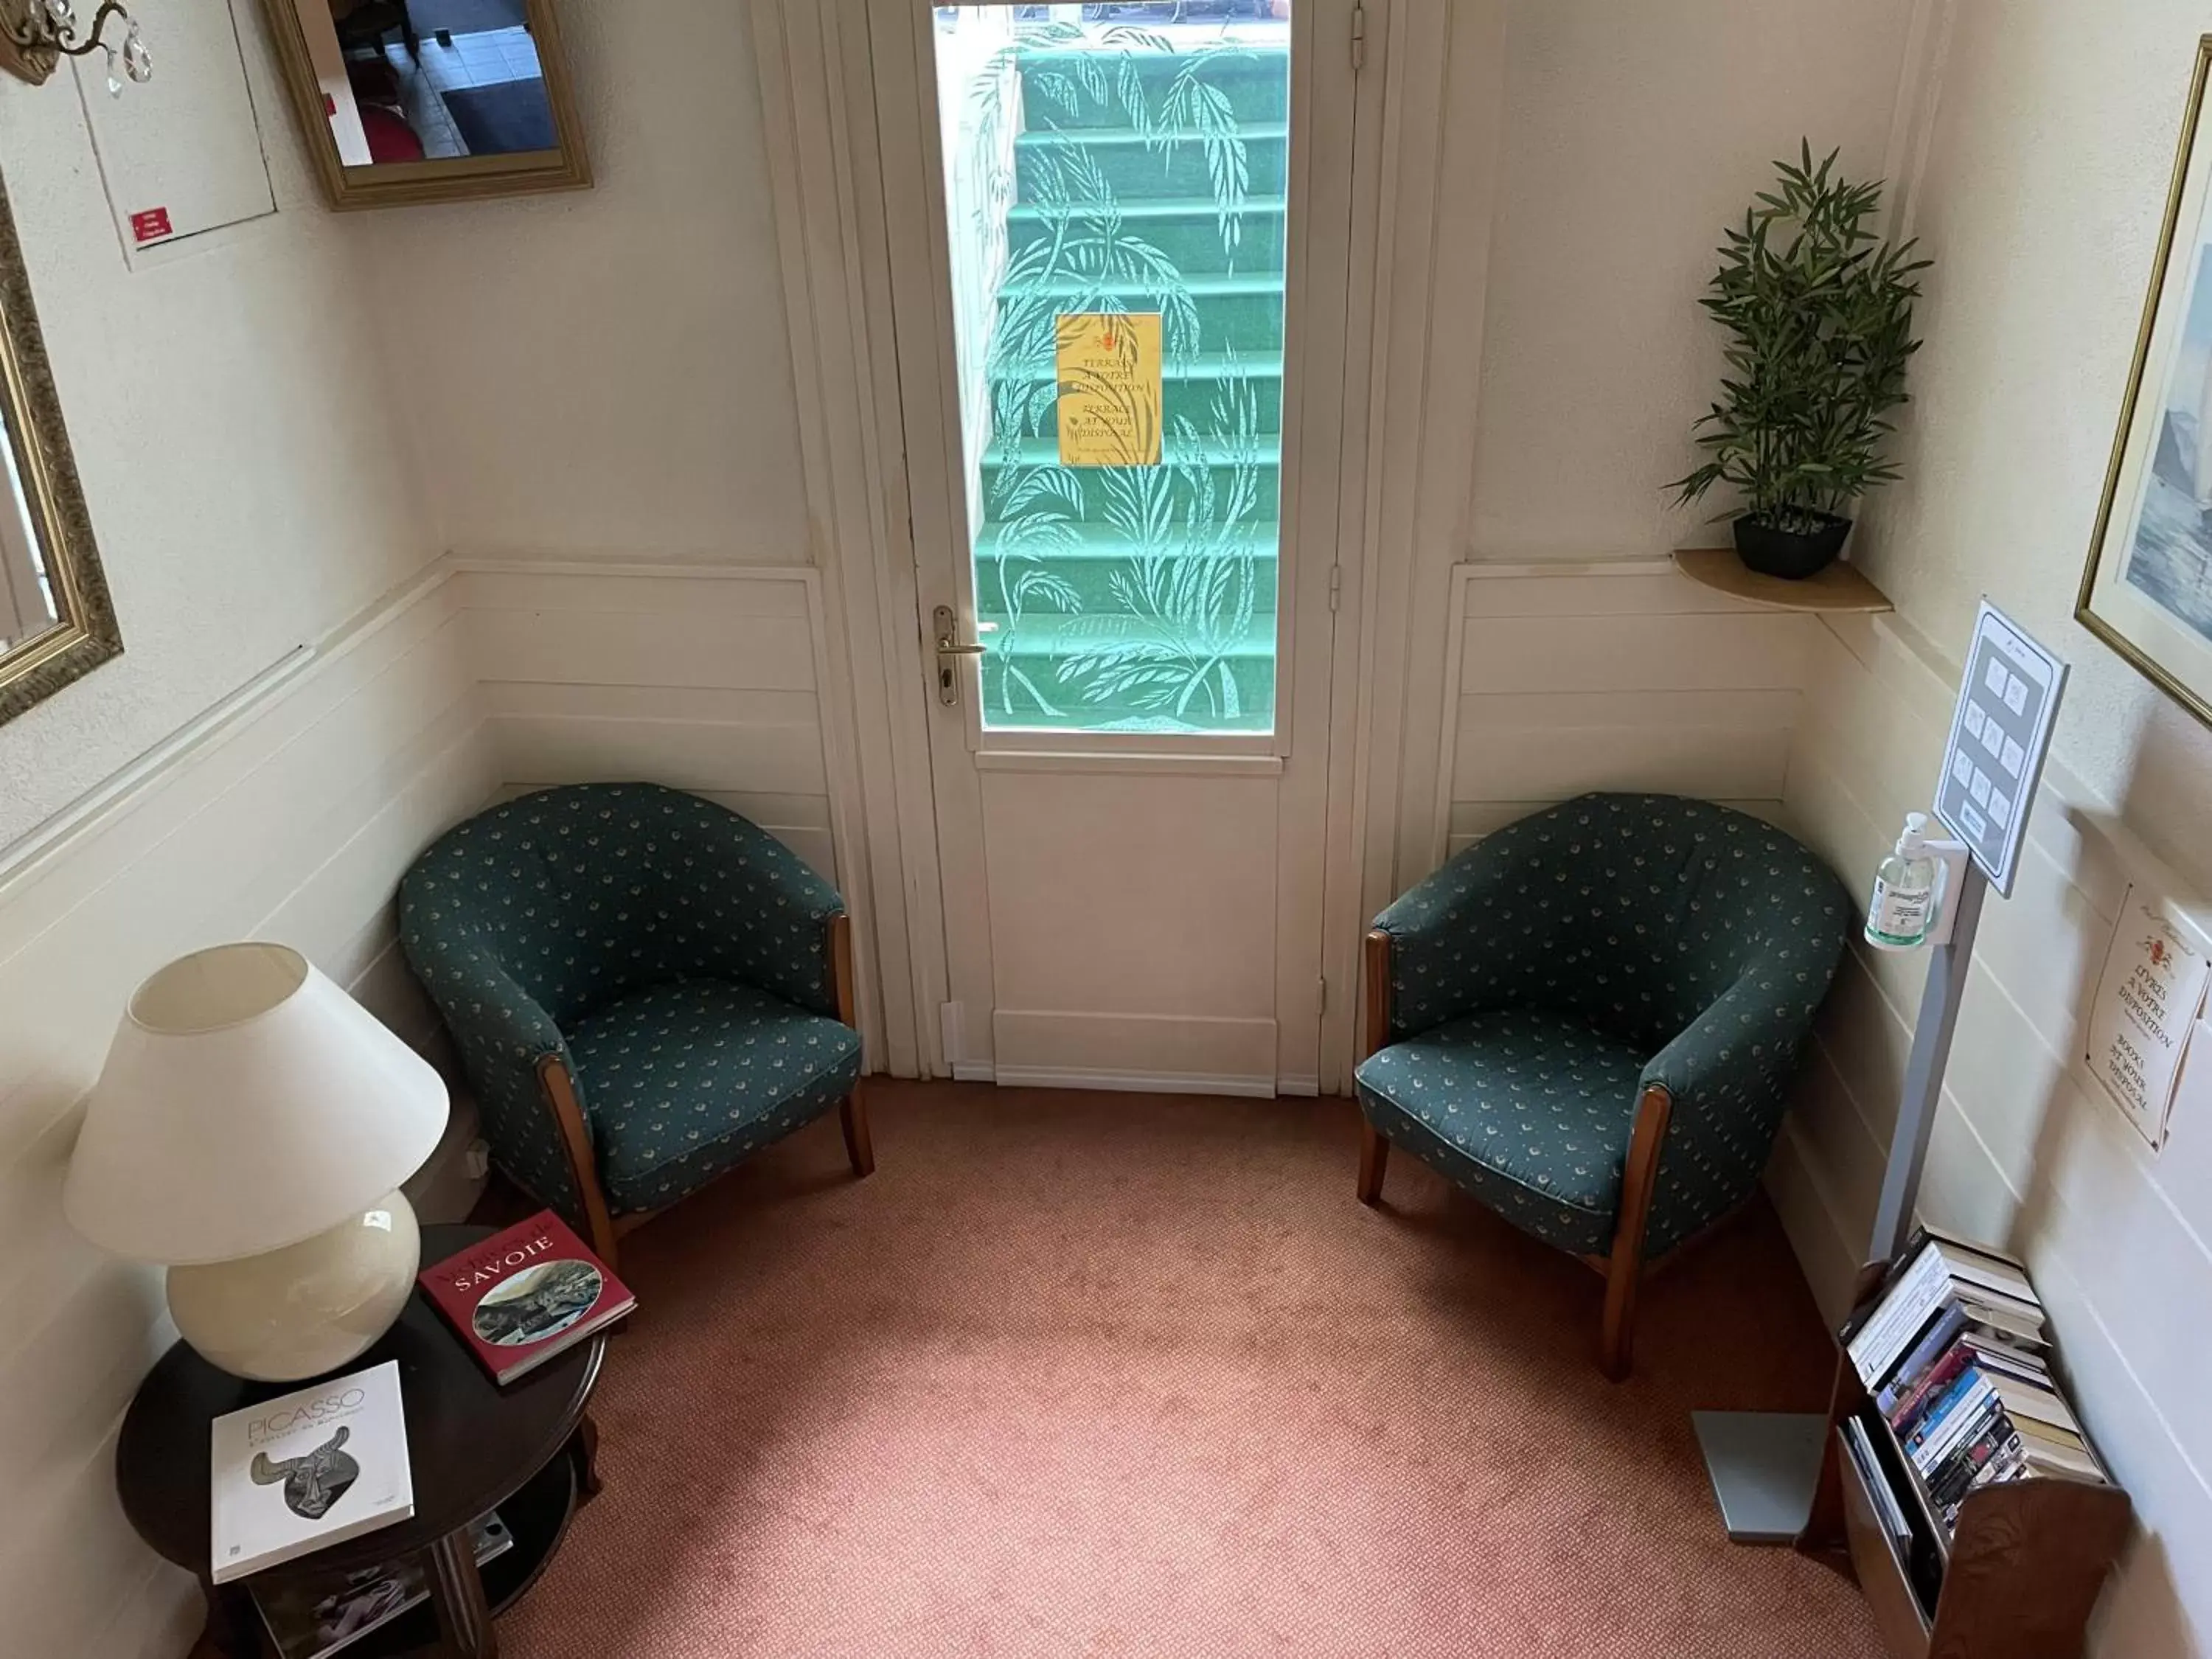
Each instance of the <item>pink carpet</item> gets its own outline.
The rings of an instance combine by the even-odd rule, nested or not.
[[[1778,1225],[1762,1203],[1647,1287],[1635,1379],[1609,1386],[1593,1364],[1601,1284],[1588,1269],[1516,1234],[1401,1152],[1378,1213],[1354,1200],[1355,1115],[1345,1102],[1237,1101],[889,1084],[873,1091],[878,1173],[851,1181],[833,1116],[629,1237],[623,1262],[642,1311],[613,1350],[597,1401],[605,1486],[537,1588],[499,1626],[507,1659],[790,1656],[1577,1656],[1583,1659],[1872,1659],[1880,1642],[1850,1584],[1790,1552],[1729,1547],[1714,1516],[1687,1416],[1692,1407],[1821,1407],[1831,1352]]]

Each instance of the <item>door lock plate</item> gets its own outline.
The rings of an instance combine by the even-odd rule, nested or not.
[[[958,705],[960,680],[958,659],[984,654],[985,647],[979,643],[962,644],[957,638],[957,618],[951,606],[938,605],[932,612],[932,630],[937,660],[936,667],[939,700],[942,705],[951,707]]]

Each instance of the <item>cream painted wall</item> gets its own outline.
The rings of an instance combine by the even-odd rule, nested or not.
[[[637,0],[618,6],[571,3],[561,9],[597,185],[587,192],[364,215],[360,244],[398,386],[398,406],[431,500],[441,545],[472,554],[605,554],[799,563],[809,559],[793,395],[756,74],[744,6],[696,0]]]
[[[1510,0],[1506,18],[1498,191],[1489,274],[1470,541],[1477,558],[1594,557],[1662,553],[1704,534],[1708,508],[1674,510],[1659,488],[1694,463],[1688,427],[1708,404],[1721,367],[1717,331],[1694,303],[1711,272],[1721,232],[1771,178],[1769,162],[1808,137],[1816,147],[1842,145],[1844,165],[1862,176],[1880,173],[1913,0],[1672,0],[1666,5],[1626,5],[1615,0]]]
[[[430,527],[392,417],[393,386],[364,304],[356,228],[322,211],[288,131],[268,135],[278,213],[126,259],[106,204],[73,74],[40,88],[0,82],[0,155],[69,432],[125,639],[125,654],[0,730],[0,1396],[9,1402],[0,1474],[15,1499],[0,1531],[0,1619],[14,1650],[169,1659],[188,1644],[198,1619],[192,1585],[136,1540],[112,1497],[112,1435],[132,1389],[170,1338],[155,1273],[110,1260],[69,1231],[56,1205],[81,1093],[96,1072],[118,1009],[135,980],[182,950],[258,933],[289,939],[414,1035],[423,1024],[392,949],[389,899],[397,872],[426,836],[489,792],[494,781],[472,714],[451,627],[417,606],[381,630],[345,635],[342,625],[428,562]],[[248,705],[55,836],[31,833],[305,644],[333,653]],[[254,7],[240,4],[241,33],[259,108],[282,111]]]
[[[392,900],[399,872],[429,839],[491,795],[498,778],[465,650],[465,630],[450,582],[413,583],[394,600],[318,639],[316,660],[237,700],[60,836],[0,866],[0,1475],[11,1500],[0,1519],[0,1619],[9,1653],[173,1659],[189,1645],[203,1610],[191,1580],[140,1543],[115,1501],[114,1435],[139,1379],[175,1337],[162,1306],[159,1270],[111,1258],[70,1230],[59,1211],[60,1188],[80,1114],[131,987],[167,960],[223,939],[267,937],[294,944],[410,1040],[427,1042],[434,1022],[399,957]]]
[[[1370,544],[1359,625],[1373,629],[1357,689],[1369,792],[1361,828],[1364,915],[1425,875],[1436,860],[1437,748],[1452,702],[1447,641],[1454,565],[1651,557],[1726,532],[1705,524],[1709,508],[1674,509],[1661,487],[1694,463],[1692,423],[1708,404],[1722,367],[1719,334],[1698,305],[1722,235],[1802,137],[1842,149],[1850,170],[1870,177],[1883,171],[1919,1],[1674,0],[1659,7],[1559,0],[1413,0],[1405,16],[1446,18],[1447,50],[1407,67],[1406,90],[1425,92],[1428,58],[1444,67],[1437,114],[1404,98],[1405,120],[1440,123],[1447,148],[1437,179],[1402,179],[1393,241],[1389,371],[1423,388],[1420,419],[1401,430],[1386,406],[1373,507],[1384,533]],[[1346,930],[1331,971],[1352,973],[1357,934]],[[1421,315],[1410,289],[1433,302]]]
[[[1958,8],[1915,228],[1936,260],[1919,319],[1929,344],[1914,374],[1915,410],[1899,450],[1909,482],[1874,503],[1856,554],[1922,631],[1954,650],[1984,590],[2076,664],[2056,750],[2098,793],[2128,805],[2154,845],[2212,882],[2202,827],[2212,812],[2212,736],[2071,619],[2158,237],[2195,45],[2212,15],[2188,0],[2136,0],[2118,8],[2075,0],[2004,6],[1972,0]]]
[[[1919,318],[1926,340],[1899,453],[1908,477],[1865,513],[1856,556],[1899,605],[1897,619],[1835,628],[1809,665],[1806,721],[1791,757],[1786,806],[1791,823],[1842,869],[1863,878],[1905,809],[1926,804],[1972,607],[1984,592],[2071,660],[2075,670],[2018,891],[1985,915],[1923,1194],[1923,1212],[2024,1251],[2052,1308],[2062,1350],[2088,1425],[2135,1500],[2145,1533],[2107,1601],[2098,1652],[2118,1659],[2171,1659],[2212,1652],[2212,1427],[2203,1381],[2212,1356],[2202,1310],[2212,1301],[2212,1121],[2177,1121],[2172,1143],[2156,1158],[2072,1067],[2082,1003],[2108,940],[2123,883],[2164,862],[2184,892],[2212,895],[2212,737],[2070,618],[2150,271],[2196,42],[2212,16],[2184,0],[1929,1],[1936,46],[1950,23],[1914,226],[1936,262]],[[1821,1043],[1771,1182],[1809,1274],[1832,1309],[1866,1237],[1919,990],[1919,966],[1856,951],[1825,1013]]]
[[[321,211],[289,130],[267,134],[279,213],[148,253],[129,266],[105,199],[75,78],[66,72],[43,88],[0,82],[0,155],[69,430],[122,629],[126,654],[0,731],[0,848],[296,647],[315,639],[424,563],[435,550],[392,418],[392,382],[360,295],[361,252],[351,227]],[[254,6],[238,9],[258,107],[282,112]]]
[[[1919,1205],[1923,1218],[2022,1253],[2050,1311],[2071,1395],[2109,1466],[2130,1493],[2144,1530],[2108,1602],[2103,1659],[2172,1659],[2203,1651],[2212,1627],[2212,1498],[2202,1473],[2212,1462],[2212,1419],[2203,1408],[2203,1376],[2212,1350],[2199,1309],[2212,1304],[2212,1101],[2179,1115],[2168,1148],[2156,1158],[2074,1061],[2084,1047],[2081,1017],[2130,881],[2171,890],[2173,879],[2063,763],[2053,761],[2031,818],[2029,843],[2013,896],[1986,909],[1960,1013]],[[1790,758],[1783,819],[1842,872],[1865,878],[1908,809],[1924,806],[1946,734],[1957,667],[1896,618],[1850,618],[1817,629],[1803,655],[1805,712]],[[1925,958],[1892,957],[1854,943],[1824,1010],[1795,1109],[1769,1172],[1769,1186],[1820,1301],[1840,1319],[1871,1227],[1924,973]]]

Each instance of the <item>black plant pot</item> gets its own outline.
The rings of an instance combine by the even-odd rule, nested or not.
[[[1815,574],[1836,559],[1851,527],[1850,520],[1826,514],[1814,514],[1821,521],[1818,529],[1809,532],[1790,532],[1763,522],[1748,513],[1733,520],[1735,543],[1741,562],[1753,572],[1789,580],[1802,580]]]

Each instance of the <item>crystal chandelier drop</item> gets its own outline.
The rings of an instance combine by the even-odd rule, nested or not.
[[[107,70],[106,85],[111,95],[119,96],[127,82],[144,82],[152,77],[152,61],[137,22],[118,0],[101,0],[88,27],[79,21],[74,0],[0,0],[0,29],[15,49],[8,67],[33,81],[44,81],[59,57],[87,57],[95,52],[105,52]],[[108,39],[109,25],[118,21],[124,27],[120,42]]]

